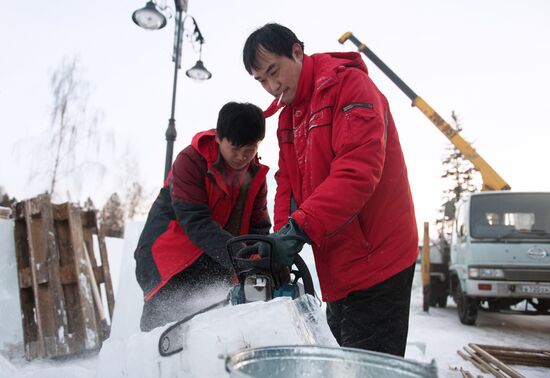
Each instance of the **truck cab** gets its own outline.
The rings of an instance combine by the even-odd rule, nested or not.
[[[475,324],[479,310],[494,311],[520,311],[532,314],[550,314],[550,193],[496,191],[468,194],[458,202],[452,231],[450,247],[449,272],[450,293],[457,304],[460,321],[464,324],[470,325]]]

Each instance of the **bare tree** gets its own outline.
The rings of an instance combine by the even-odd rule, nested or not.
[[[88,106],[88,83],[82,79],[77,57],[71,59],[64,59],[59,67],[51,76],[51,84],[53,99],[51,115],[51,132],[48,143],[49,150],[53,152],[53,158],[50,175],[49,193],[53,194],[61,176],[74,173],[76,169],[81,168],[83,164],[91,165],[89,161],[84,162],[76,157],[77,148],[83,143],[92,144],[99,150],[99,138],[95,128],[101,114],[97,111],[89,111]],[[101,163],[95,165],[101,168]]]

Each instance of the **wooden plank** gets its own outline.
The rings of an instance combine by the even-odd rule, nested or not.
[[[482,372],[487,374],[489,371],[485,366],[485,365],[481,363],[476,360],[470,355],[463,352],[459,350],[457,350],[457,353],[464,359],[470,362],[475,366]]]
[[[94,219],[95,212],[93,211],[81,211],[80,215],[81,219],[84,243],[83,244],[84,250],[90,252],[83,255],[88,257],[86,267],[90,277],[94,279],[90,281],[90,286],[95,299],[95,294],[100,292],[100,283],[102,282],[98,274],[100,270],[94,253],[94,241],[93,237],[97,232],[96,226],[94,222],[95,218]],[[105,340],[108,336],[109,332],[108,326],[105,326],[105,322],[100,320],[104,318],[104,313],[100,310],[102,310],[101,296],[100,301],[95,303],[94,310],[99,329],[98,330],[101,341]]]
[[[62,285],[75,284],[77,279],[74,271],[71,266],[65,265],[60,267],[60,277]]]
[[[82,215],[81,217],[83,225],[84,238],[86,242],[86,246],[89,252],[90,257],[98,289],[101,293],[101,284],[104,284],[107,303],[109,310],[110,319],[112,319],[114,308],[114,294],[110,272],[109,264],[105,239],[104,231],[102,227],[98,226],[97,215],[97,211],[93,210],[82,211]],[[97,242],[99,249],[99,257],[97,260],[94,252],[93,236],[97,236]]]
[[[502,351],[508,351],[526,353],[545,353],[550,355],[550,350],[526,348],[510,347],[494,345],[480,344],[476,344],[476,345],[485,350],[491,353],[493,350]]]
[[[107,339],[110,333],[110,328],[106,320],[105,313],[103,307],[102,299],[100,295],[99,288],[95,280],[95,276],[92,269],[92,264],[89,256],[90,254],[86,246],[86,243],[83,243],[84,250],[84,254],[87,264],[88,273],[91,280],[90,284],[92,289],[92,292],[96,310],[98,330],[99,332],[101,341]]]
[[[27,240],[28,240],[29,264],[31,272],[31,280],[33,289],[34,309],[35,320],[37,332],[37,338],[36,351],[37,355],[30,355],[26,354],[26,358],[29,360],[38,356],[44,356],[45,354],[44,334],[42,322],[42,315],[39,303],[38,284],[36,276],[36,261],[34,247],[34,238],[32,228],[32,222],[31,201],[29,200],[24,201],[24,206],[23,215],[25,219]]]
[[[38,331],[37,339],[38,343],[38,354],[27,358],[57,356],[67,353],[65,340],[66,320],[59,270],[59,257],[57,251],[54,229],[52,208],[49,195],[41,195],[25,202],[25,220],[27,227],[27,237],[29,249],[31,280],[34,297],[35,312],[34,316],[37,323]]]
[[[67,330],[67,320],[65,310],[65,304],[60,277],[59,260],[59,254],[55,234],[54,218],[50,195],[43,195],[38,197],[40,211],[42,222],[42,226],[38,233],[41,235],[41,242],[45,247],[45,260],[37,270],[38,274],[37,278],[46,301],[45,306],[48,306],[43,310],[48,316],[46,317],[50,320],[44,334],[47,356],[58,356],[67,354],[69,352],[65,341]]]
[[[550,351],[547,350],[511,347],[504,347],[492,345],[485,345],[475,344],[494,357],[506,364],[515,364],[533,366],[550,367]]]
[[[61,280],[63,288],[63,294],[65,301],[68,326],[67,327],[67,342],[70,353],[78,353],[86,350],[86,326],[83,313],[81,309],[81,297],[80,288],[78,280],[77,261],[74,253],[69,222],[69,203],[64,203],[54,206],[54,211],[56,220],[55,224],[60,258],[60,270],[62,275]]]
[[[96,281],[98,284],[98,288],[100,287],[100,283],[104,283],[105,282],[105,278],[102,264],[101,266],[93,266],[94,278],[95,276]]]
[[[115,303],[114,293],[110,271],[109,263],[107,254],[107,250],[105,240],[105,236],[103,226],[99,226],[98,233],[98,242],[102,265],[101,266],[103,274],[103,281],[105,285],[105,289],[111,322],[112,323],[113,316]]]
[[[32,288],[32,279],[30,266],[19,270],[19,276],[18,274],[19,284],[19,288],[21,289]]]
[[[481,348],[477,345],[473,343],[467,344],[477,353],[484,359],[497,367],[513,378],[526,378],[514,369],[507,365],[490,354]]]
[[[19,202],[16,206],[16,214],[14,228],[14,234],[19,283],[24,282],[26,286],[20,286],[19,292],[21,311],[21,318],[23,330],[23,340],[25,347],[25,358],[30,359],[38,355],[38,331],[37,324],[35,320],[35,301],[32,283],[32,275],[30,265],[30,261],[29,246],[27,236],[27,227],[24,216],[24,202]]]
[[[498,378],[508,378],[500,371],[493,366],[487,361],[477,354],[476,351],[471,348],[467,347],[469,346],[464,346],[463,348],[471,357],[473,359],[480,364],[483,365],[486,370],[493,375]]]
[[[74,264],[78,287],[79,299],[80,304],[79,309],[81,312],[84,327],[84,344],[86,349],[93,349],[100,346],[100,341],[98,333],[98,328],[96,320],[95,311],[90,284],[91,280],[86,265],[86,261],[83,248],[84,242],[80,210],[74,206],[69,206],[68,210],[69,220],[70,239],[74,256]]]

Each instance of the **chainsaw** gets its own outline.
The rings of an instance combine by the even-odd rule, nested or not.
[[[231,238],[226,245],[232,263],[236,274],[236,283],[229,291],[227,298],[189,315],[167,328],[161,335],[159,339],[158,349],[161,356],[168,356],[183,350],[183,330],[185,323],[197,315],[229,304],[236,305],[257,301],[268,301],[278,297],[289,297],[293,299],[305,294],[315,295],[314,287],[311,275],[304,260],[296,253],[293,264],[287,271],[287,267],[281,266],[274,261],[272,253],[273,247],[273,241],[267,236],[250,234]]]
[[[274,261],[272,256],[273,242],[269,237],[261,235],[245,235],[229,239],[227,248],[233,264],[238,283],[230,291],[228,297],[229,303],[235,305],[257,301],[267,301],[277,297],[287,297],[296,298],[307,293],[314,296],[314,291],[311,276],[306,264],[300,256],[296,255],[293,264],[296,268],[289,271],[286,267],[279,265]]]

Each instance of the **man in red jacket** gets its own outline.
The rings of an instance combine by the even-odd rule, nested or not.
[[[267,24],[251,34],[245,43],[243,57],[245,68],[276,99],[264,113],[268,117],[281,108],[277,133],[280,151],[274,214],[275,232],[271,236],[274,242],[274,254],[276,261],[289,265],[307,240],[312,246],[323,299],[327,304],[327,319],[331,330],[340,345],[404,356],[407,336],[411,287],[418,250],[418,237],[413,204],[404,160],[397,133],[387,100],[370,79],[365,65],[358,53],[330,53],[305,55],[302,43],[290,29],[277,24]]]
[[[258,146],[265,135],[265,120],[261,110],[253,104],[229,102],[220,109],[216,129],[199,133],[193,138],[192,143],[178,154],[165,184],[151,208],[135,252],[137,279],[144,293],[145,300],[140,326],[143,332],[182,318],[188,311],[190,296],[207,288],[231,284],[234,272],[225,244],[233,236],[250,233],[268,234],[272,224],[267,211],[267,197],[266,175],[268,167],[260,164],[257,155]]]

